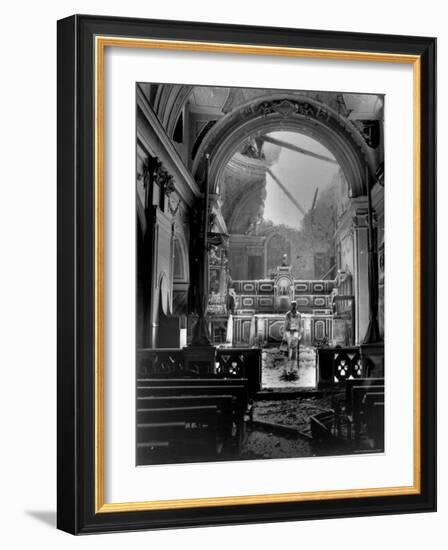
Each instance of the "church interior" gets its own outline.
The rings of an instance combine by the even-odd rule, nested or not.
[[[138,83],[136,89],[136,278],[136,465],[168,463],[321,456],[384,451],[384,96],[363,94]],[[286,320],[293,306],[298,312],[297,338],[292,338]]]

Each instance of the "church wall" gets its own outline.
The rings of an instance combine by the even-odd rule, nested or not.
[[[267,279],[282,261],[284,253],[295,279],[335,278],[337,268],[352,275],[356,309],[356,343],[362,342],[368,325],[369,315],[367,228],[365,198],[350,199],[347,181],[340,170],[328,187],[323,186],[312,209],[304,215],[300,230],[270,223],[263,218],[266,195],[266,172],[270,165],[255,140],[246,143],[246,149],[234,155],[220,176],[217,195],[222,201],[222,217],[225,228],[223,232],[230,235],[228,255],[230,275],[233,280],[250,280]],[[153,261],[150,279],[151,304],[150,321],[151,345],[158,345],[157,334],[161,311],[169,318],[183,319],[187,310],[188,280],[174,280],[173,269],[175,238],[188,250],[190,237],[188,231],[191,206],[199,196],[199,189],[190,174],[192,147],[203,126],[216,119],[217,112],[196,105],[191,111],[190,99],[184,99],[180,111],[176,106],[183,97],[181,89],[159,97],[158,104],[150,87],[142,87],[144,101],[138,101],[137,135],[139,139],[149,145],[141,158],[150,157],[162,163],[163,169],[174,181],[174,190],[167,191],[164,183],[152,186],[150,207],[145,204],[147,197],[141,184],[136,184],[139,204],[146,212],[143,220],[150,242],[149,255]],[[378,244],[381,250],[383,241],[383,189],[378,188],[373,195],[374,208],[377,214]],[[379,271],[380,331],[382,331],[382,304],[384,293],[383,270],[384,258],[379,254]],[[177,113],[168,120],[165,115],[176,112],[182,115],[182,132],[175,128]],[[145,101],[152,97],[158,113],[165,113],[159,120]],[[180,332],[173,328],[172,334]]]
[[[368,274],[368,232],[367,225],[356,228],[354,244],[355,252],[355,291],[356,315],[355,338],[356,344],[361,344],[364,340],[367,330],[369,322],[369,297]]]
[[[268,279],[282,261],[283,254],[287,254],[287,262],[295,279],[305,279],[334,278],[338,269],[353,277],[353,290],[355,309],[354,339],[357,344],[363,343],[369,322],[368,250],[367,197],[350,199],[347,181],[340,170],[329,186],[321,192],[314,209],[304,216],[301,229],[296,229],[266,221],[251,225],[250,220],[245,222],[248,228],[249,235],[231,235],[229,249],[230,274],[233,280]],[[249,264],[254,255],[263,257],[264,270],[263,277],[251,276]],[[375,206],[378,211],[378,239],[382,239],[383,225],[381,212],[382,190],[376,192]],[[241,181],[231,180],[230,170],[225,184],[234,184],[241,193]],[[380,310],[383,289],[380,287]]]
[[[189,228],[191,211],[196,199],[200,194],[196,184],[187,171],[182,161],[182,147],[177,147],[168,136],[142,94],[138,96],[137,123],[138,146],[137,153],[137,209],[142,219],[140,225],[142,234],[137,264],[139,273],[138,296],[137,309],[140,323],[144,328],[144,332],[138,336],[138,345],[145,347],[180,347],[181,328],[185,323],[190,275],[188,261],[190,234]],[[182,251],[183,277],[174,279],[174,255],[176,239]]]
[[[341,235],[337,242],[338,255],[337,256],[337,268],[344,272],[348,272],[349,274],[353,274],[355,270],[354,253],[354,240],[353,229],[349,228],[345,233],[346,234]]]
[[[359,344],[363,342],[367,329],[369,321],[368,253],[368,235],[367,202],[366,196],[350,200],[349,207],[340,218],[335,236],[338,268],[353,276],[353,291],[355,302],[355,343]]]
[[[385,260],[384,255],[384,242],[385,238],[384,231],[384,190],[383,186],[377,183],[372,190],[372,203],[376,214],[377,236],[378,258],[378,274],[379,278],[378,283],[378,321],[380,334],[383,339],[384,337],[384,294],[385,290],[384,265]]]
[[[264,261],[265,237],[256,235],[245,235],[231,234],[229,244],[229,265],[230,275],[233,280],[259,279],[264,278]],[[253,260],[253,258],[260,258],[258,262]]]

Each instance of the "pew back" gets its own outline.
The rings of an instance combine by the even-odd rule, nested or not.
[[[194,456],[217,456],[223,450],[229,450],[238,446],[243,432],[244,414],[248,406],[247,379],[223,378],[168,378],[138,378],[137,383],[137,441],[139,463],[153,463],[162,458],[169,462],[188,462],[194,460]]]

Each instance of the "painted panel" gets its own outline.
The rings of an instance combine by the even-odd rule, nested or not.
[[[308,282],[299,282],[301,283],[296,282],[295,285],[295,292],[298,293],[302,294],[305,293],[309,293],[309,286]]]
[[[274,292],[274,284],[270,282],[266,283],[267,282],[260,282],[258,285],[258,292],[261,294],[269,294]]]
[[[282,320],[275,320],[277,321],[272,321],[268,322],[268,333],[269,341],[279,342],[282,341],[283,337],[284,327],[284,321]]]

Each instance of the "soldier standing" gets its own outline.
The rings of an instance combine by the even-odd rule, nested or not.
[[[284,336],[288,344],[288,360],[292,360],[294,351],[296,351],[296,358],[298,363],[299,357],[299,343],[302,336],[302,320],[300,312],[297,309],[297,305],[296,301],[291,301],[291,309],[285,315]]]

